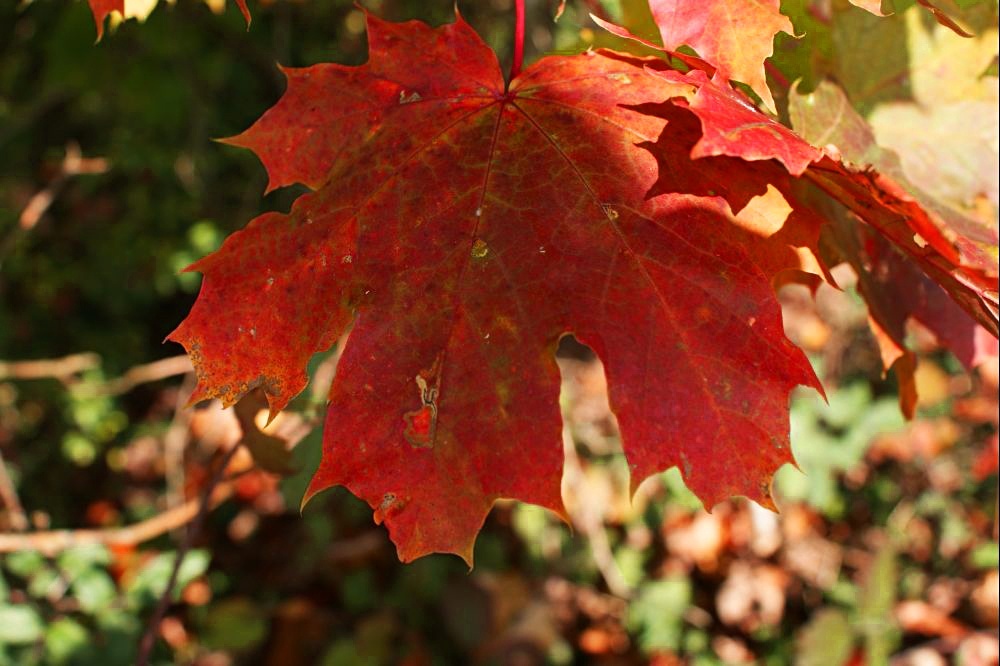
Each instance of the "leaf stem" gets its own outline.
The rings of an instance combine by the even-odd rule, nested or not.
[[[515,29],[513,59],[510,71],[509,81],[513,81],[521,71],[523,62],[524,41],[525,31],[525,0],[515,0]]]
[[[790,90],[791,84],[788,79],[780,69],[770,60],[766,60],[764,64],[765,66],[766,73],[770,75],[779,86],[786,92]]]
[[[227,468],[242,444],[238,443],[225,454],[215,472],[202,490],[197,512],[189,526],[187,533],[178,547],[167,583],[151,615],[139,645],[135,666],[147,666],[151,658],[160,624],[173,598],[174,588],[178,580],[181,567],[186,556],[192,547],[210,508],[213,493],[224,477]]]

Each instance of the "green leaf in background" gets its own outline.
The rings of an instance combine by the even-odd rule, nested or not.
[[[138,642],[144,627],[142,622],[134,610],[128,610],[108,609],[98,614],[95,618],[100,632],[95,641],[94,651],[100,655],[101,663],[110,666],[124,665],[133,663]],[[85,662],[86,666],[91,666]]]
[[[641,584],[645,575],[644,565],[649,555],[648,551],[634,548],[627,545],[622,545],[615,549],[614,554],[614,560],[626,584],[630,587],[635,588]]]
[[[266,637],[268,629],[267,616],[263,609],[250,599],[243,597],[236,597],[212,604],[202,627],[202,639],[205,645],[213,649],[228,650],[239,652],[251,648],[259,643]]]
[[[647,653],[658,650],[675,650],[680,646],[683,632],[683,615],[692,602],[692,585],[689,579],[682,577],[675,577],[645,584],[640,591],[638,597],[629,607],[628,625],[639,634],[641,648]]]
[[[364,569],[350,572],[345,575],[341,584],[341,600],[347,610],[356,613],[371,610],[377,602],[375,595],[376,590],[375,581],[370,571]]]
[[[32,597],[39,598],[44,598],[49,596],[51,592],[61,589],[65,586],[65,582],[57,571],[52,568],[46,568],[38,571],[30,577],[28,581],[27,590]]]
[[[19,645],[33,643],[41,637],[43,629],[43,621],[35,609],[26,604],[0,606],[0,645]]]
[[[6,569],[17,576],[23,578],[28,578],[46,566],[46,560],[41,554],[35,551],[19,551],[5,555],[2,562]]]
[[[903,170],[912,184],[938,201],[973,215],[977,204],[973,197],[991,202],[995,217],[998,201],[996,164],[998,159],[998,144],[983,137],[995,137],[999,116],[997,83],[995,77],[981,77],[982,73],[996,57],[998,34],[995,27],[970,38],[964,38],[945,28],[923,22],[920,7],[907,12],[903,17],[907,32],[913,99],[878,105],[868,117],[879,145],[894,151],[900,156]]]
[[[354,642],[349,639],[340,639],[333,643],[327,650],[320,661],[320,666],[338,666],[342,664],[365,664],[367,665]]]
[[[973,567],[984,570],[997,568],[1000,564],[1000,547],[997,542],[988,542],[977,545],[969,554],[969,561]]]
[[[818,611],[798,636],[797,647],[796,666],[843,666],[851,656],[854,644],[854,637],[848,618],[842,611],[832,608],[825,608]]]
[[[893,611],[897,597],[896,588],[898,577],[898,566],[895,549],[889,542],[879,549],[870,565],[860,592],[855,623],[859,632],[864,638],[867,664],[887,664],[892,653],[898,642],[899,632],[894,620]]]
[[[282,495],[287,505],[292,506],[299,505],[311,479],[313,471],[318,467],[322,451],[322,428],[316,428],[310,433],[292,449],[290,464],[296,471],[296,473],[280,478],[279,485]]]
[[[550,529],[548,516],[543,508],[534,505],[519,503],[513,507],[512,522],[514,528],[528,546],[532,557],[539,560],[543,558],[543,548],[546,532]]]
[[[688,488],[684,481],[679,469],[676,467],[672,467],[660,475],[670,495],[671,502],[693,511],[702,510],[703,506],[700,499]]]
[[[83,663],[84,653],[92,653],[91,639],[86,628],[72,619],[63,617],[56,620],[46,627],[44,642],[45,646],[46,664]]]
[[[92,614],[109,607],[117,597],[117,587],[109,575],[103,570],[92,569],[84,571],[72,582],[72,590],[78,601],[83,612]]]
[[[774,484],[781,497],[792,500],[805,501],[828,515],[837,516],[843,511],[843,498],[838,489],[838,475],[862,461],[873,439],[878,435],[895,431],[905,425],[896,401],[893,397],[873,398],[870,386],[864,382],[856,382],[829,393],[829,405],[816,395],[801,394],[793,401],[791,411],[791,441],[798,467],[785,466],[776,474]]]
[[[102,568],[108,565],[111,560],[109,552],[105,546],[98,544],[88,544],[67,549],[60,554],[56,560],[57,565],[69,580],[73,580],[88,571],[95,568]]]
[[[166,552],[155,557],[141,570],[126,588],[125,593],[132,603],[142,606],[153,602],[161,596],[169,580],[176,553]],[[174,598],[178,598],[184,587],[194,579],[205,572],[211,559],[209,552],[204,550],[192,550],[187,553],[181,565],[173,592]]]

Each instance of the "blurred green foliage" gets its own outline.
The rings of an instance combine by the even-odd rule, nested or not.
[[[157,555],[141,566],[131,580],[119,587],[107,570],[112,558],[105,547],[94,545],[67,549],[53,559],[46,558],[33,551],[23,551],[5,555],[1,575],[23,593],[15,597],[8,589],[0,601],[0,664],[92,664],[96,663],[125,664],[132,662],[142,629],[141,617],[150,611],[163,592],[171,572],[174,554],[168,551]],[[204,573],[211,559],[206,551],[197,550],[188,553],[181,566],[178,581],[182,587]],[[24,592],[32,603],[25,603]]]

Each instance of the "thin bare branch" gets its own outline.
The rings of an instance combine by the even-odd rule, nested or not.
[[[173,507],[182,503],[185,482],[184,457],[185,451],[191,440],[190,431],[192,412],[186,406],[195,386],[193,375],[188,375],[185,380],[176,397],[173,417],[163,439],[164,463],[166,486],[166,502],[168,507]],[[175,357],[186,361],[188,357]]]
[[[82,352],[60,358],[12,361],[0,361],[0,379],[30,380],[48,378],[54,378],[65,381],[82,372],[100,367],[101,359],[97,354],[90,352]],[[91,387],[80,387],[80,390],[90,395],[110,396],[124,394],[139,385],[193,372],[193,368],[188,357],[184,355],[177,355],[145,364],[132,367],[122,375]]]
[[[147,666],[155,644],[157,631],[170,603],[183,560],[190,549],[211,507],[212,499],[216,489],[222,481],[227,467],[241,447],[238,445],[231,448],[220,461],[219,465],[202,492],[196,512],[185,537],[177,550],[172,570],[164,590],[150,618],[139,645],[136,666]]]
[[[616,562],[608,540],[602,514],[577,505],[569,508],[572,523],[588,541],[596,565],[610,592],[618,597],[626,599],[632,597],[633,591],[625,580]],[[563,427],[564,458],[564,489],[579,497],[585,496],[586,491],[583,471],[569,427]]]
[[[47,186],[35,194],[21,213],[19,220],[20,228],[25,231],[29,230],[37,224],[56,198],[68,179],[75,176],[105,173],[109,167],[109,160],[102,158],[87,158],[83,157],[78,143],[72,142],[67,145],[65,156],[56,175]]]
[[[41,531],[17,534],[5,533],[0,534],[0,554],[28,550],[37,551],[47,556],[53,556],[67,549],[84,545],[100,544],[108,546],[133,546],[149,541],[190,522],[196,517],[202,502],[200,498],[195,498],[143,521],[126,527],[103,529],[74,529]],[[234,488],[232,480],[218,485],[211,494],[208,509],[214,508],[232,496]]]
[[[79,373],[98,367],[100,363],[100,358],[97,354],[87,352],[70,355],[62,358],[15,361],[0,361],[0,380],[10,379],[25,380],[52,378],[65,380]]]
[[[136,546],[156,538],[166,533],[184,526],[196,518],[201,500],[194,498],[143,521],[129,526],[103,529],[74,529],[50,530],[21,533],[0,533],[0,553],[34,550],[48,556],[53,556],[69,548],[92,544]],[[206,510],[211,510],[231,497],[234,491],[234,482],[244,474],[257,470],[251,468],[240,472],[221,482],[211,492]],[[284,435],[291,449],[319,424],[319,420],[296,422]],[[226,465],[240,447],[238,444],[226,452]]]
[[[387,533],[383,530],[370,530],[353,537],[335,541],[328,546],[324,555],[324,563],[330,566],[343,564],[347,562],[355,562],[364,560],[389,547]]]
[[[28,528],[29,523],[12,480],[8,473],[6,463],[0,450],[0,504],[7,509],[9,523],[14,530],[18,531],[22,531]]]
[[[193,367],[187,355],[178,355],[134,367],[125,372],[122,376],[110,380],[92,389],[96,395],[119,395],[127,392],[139,385],[193,372]]]

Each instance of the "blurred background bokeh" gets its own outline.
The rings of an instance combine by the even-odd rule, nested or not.
[[[241,441],[199,524],[158,635],[153,662],[215,666],[234,664],[796,664],[996,665],[998,608],[997,479],[998,370],[995,361],[968,372],[923,329],[910,331],[919,353],[917,418],[902,420],[895,381],[884,374],[849,268],[838,269],[843,291],[783,289],[787,334],[810,354],[830,401],[804,390],[792,400],[792,442],[800,469],[783,468],[773,483],[780,515],[735,498],[706,513],[674,469],[649,480],[629,500],[627,470],[600,363],[586,348],[568,339],[560,350],[567,459],[563,486],[573,529],[541,509],[512,502],[497,504],[478,540],[472,573],[457,557],[431,556],[403,566],[367,506],[340,489],[322,494],[300,516],[299,499],[319,456],[323,401],[336,366],[337,348],[315,357],[310,388],[266,432],[252,398],[234,412],[212,403],[183,407],[194,384],[180,346],[161,342],[191,308],[200,277],[179,272],[264,210],[286,210],[299,192],[291,188],[262,197],[267,176],[251,153],[211,141],[241,132],[281,96],[284,84],[276,65],[365,61],[364,15],[348,0],[253,2],[250,31],[232,3],[161,0],[145,20],[116,24],[96,46],[93,18],[82,0],[5,1],[0,10],[0,664],[129,664],[214,467]],[[891,137],[915,110],[907,85],[872,85],[870,62],[889,66],[878,45],[911,70],[915,42],[926,52],[951,48],[952,38],[911,10],[883,20],[837,2],[789,2],[805,40],[779,39],[780,66],[808,85],[835,75],[890,143],[907,157],[907,135]],[[556,1],[529,3],[528,58],[617,43],[586,18],[593,11],[653,37],[643,1],[577,0],[556,24]],[[460,11],[506,61],[512,31],[511,0],[463,0]],[[386,0],[361,3],[387,19],[453,20],[453,0]],[[964,2],[979,50],[995,48],[996,4]],[[996,140],[996,123],[965,106],[962,147]],[[917,126],[947,136],[947,112],[932,109]],[[996,68],[975,74],[986,91],[987,111],[995,108]],[[967,51],[943,51],[942,59],[971,57]],[[856,50],[864,37],[873,55]]]

